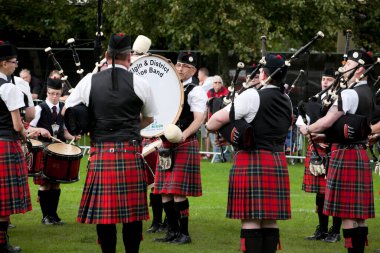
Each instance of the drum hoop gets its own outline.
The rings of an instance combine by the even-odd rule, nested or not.
[[[83,157],[83,153],[81,149],[76,145],[67,144],[65,145],[70,145],[75,147],[79,149],[80,153],[72,154],[66,154],[58,153],[50,149],[49,150],[49,146],[57,144],[66,144],[64,143],[54,143],[47,145],[44,149],[47,154],[51,154],[55,155],[59,157],[70,158],[79,158]]]
[[[177,71],[174,65],[171,60],[164,57],[160,55],[152,54],[149,53],[136,58],[133,62],[130,67],[132,67],[134,62],[135,63],[138,60],[142,59],[146,57],[154,57],[159,58],[164,61],[171,66],[175,73],[178,80],[178,82],[180,90],[180,104],[177,113],[175,117],[172,121],[171,123],[174,124],[177,122],[182,112],[182,111],[184,104],[184,90],[181,80]],[[163,131],[159,133],[158,134],[149,136],[142,133],[142,137],[147,138],[161,137],[164,133],[164,131]]]
[[[43,148],[44,146],[42,142],[38,140],[32,139],[30,139],[31,145],[32,143],[32,148]]]

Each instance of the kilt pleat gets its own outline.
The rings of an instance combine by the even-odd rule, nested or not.
[[[234,158],[233,165],[230,172],[229,181],[228,195],[227,218],[238,219],[264,219],[285,220],[291,218],[289,178],[285,155],[284,152],[273,153],[266,150],[255,150],[253,151],[238,151]]]
[[[0,140],[0,216],[8,216],[12,214],[23,213],[32,210],[28,180],[27,167],[22,150],[20,141],[8,141]]]
[[[165,194],[189,196],[197,197],[202,195],[201,177],[200,170],[200,157],[198,140],[194,137],[187,139],[184,143],[174,144],[167,141],[163,141],[163,147],[168,148],[173,147],[175,153],[174,166],[172,169],[164,171],[160,171],[157,164],[155,177],[154,192],[156,194]]]
[[[141,146],[129,146],[127,141],[118,143],[101,143],[91,147],[87,174],[85,184],[78,214],[77,221],[81,223],[102,224],[106,224],[127,223],[149,219],[149,215],[147,201],[147,187],[145,179],[144,168],[141,155]]]
[[[305,160],[305,167],[303,181],[302,186],[302,190],[306,192],[313,193],[318,193],[323,194],[325,193],[326,183],[326,176],[324,175],[316,176],[312,175],[309,169],[310,161],[311,154],[314,149],[311,143],[308,147],[308,149]],[[318,148],[318,152],[321,156],[325,156],[326,152],[324,148]]]
[[[375,217],[372,175],[368,156],[366,151],[363,147],[351,148],[338,148],[335,144],[332,153],[327,178],[327,185],[324,206],[324,213],[327,215],[350,219],[366,219]]]

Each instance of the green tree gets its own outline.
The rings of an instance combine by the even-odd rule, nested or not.
[[[217,54],[219,61],[219,72],[226,78],[230,67],[229,56],[234,55],[246,62],[260,59],[261,35],[267,35],[268,51],[287,51],[291,48],[299,48],[320,30],[325,34],[325,38],[313,46],[314,50],[329,52],[336,51],[337,32],[352,29],[356,44],[375,51],[379,49],[380,34],[376,32],[379,22],[380,10],[377,0],[371,1],[359,0],[278,0],[264,1],[230,0],[105,0],[103,6],[104,12],[103,31],[107,38],[111,32],[125,31],[136,37],[140,33],[152,38],[154,49],[179,50],[196,50],[205,55]],[[39,1],[29,0],[0,0],[0,32],[5,30],[50,39],[54,42],[61,42],[70,37],[85,39],[91,39],[95,38],[96,22],[97,0],[43,0]]]

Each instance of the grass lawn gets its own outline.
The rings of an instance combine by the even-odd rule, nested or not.
[[[144,238],[139,252],[170,253],[195,252],[199,253],[228,252],[239,252],[240,220],[225,219],[227,196],[228,176],[231,163],[219,164],[212,164],[207,161],[202,161],[202,172],[203,196],[198,198],[190,198],[190,219],[189,228],[193,243],[188,245],[180,246],[168,244],[153,243],[152,238],[164,236],[161,234],[150,234],[144,233]],[[101,252],[100,248],[96,243],[96,237],[95,225],[89,225],[79,224],[75,222],[83,187],[86,171],[87,159],[85,156],[82,161],[80,182],[62,185],[62,192],[58,213],[67,224],[60,226],[45,226],[40,223],[41,217],[40,205],[36,201],[38,186],[34,185],[31,177],[29,182],[31,190],[33,210],[23,215],[15,215],[11,217],[12,223],[17,227],[9,230],[11,244],[22,246],[22,253],[48,253],[52,252],[63,253],[88,253]],[[315,212],[315,194],[304,193],[301,189],[301,185],[303,173],[303,164],[289,165],[291,186],[292,220],[279,222],[282,248],[282,253],[305,253],[309,252],[328,253],[347,252],[343,247],[343,241],[333,244],[328,244],[320,241],[314,242],[305,240],[304,237],[312,234],[317,224],[317,216]],[[380,231],[380,218],[368,220],[369,230],[369,247],[366,248],[366,252],[371,252],[375,249],[380,249],[379,235]],[[380,216],[380,194],[380,177],[374,174],[374,186],[376,210],[376,216]],[[118,252],[124,252],[121,234],[121,226],[118,224]],[[143,222],[144,232],[150,225],[151,221]]]

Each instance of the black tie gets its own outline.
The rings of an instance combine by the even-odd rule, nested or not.
[[[52,121],[55,122],[57,118],[57,108],[58,107],[54,106],[52,108]]]

